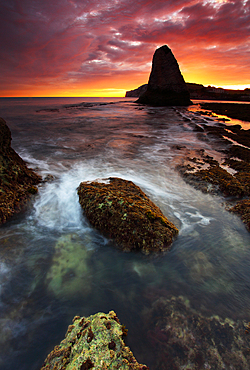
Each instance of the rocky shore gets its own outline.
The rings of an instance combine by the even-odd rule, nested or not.
[[[15,214],[21,211],[21,210],[31,195],[37,193],[38,190],[36,186],[41,180],[41,177],[36,174],[26,166],[25,162],[20,157],[11,147],[11,133],[5,121],[0,117],[0,224],[5,222]]]
[[[202,109],[206,109],[211,110],[215,113],[219,114],[220,115],[225,115],[231,118],[233,118],[241,120],[250,122],[250,104],[246,104],[242,103],[239,104],[235,103],[202,103],[201,106]]]
[[[250,231],[250,130],[243,129],[240,125],[232,125],[223,123],[215,113],[235,118],[249,120],[250,105],[246,104],[222,103],[203,103],[200,108],[212,110],[210,111],[202,111],[198,113],[210,116],[214,118],[218,117],[218,124],[212,125],[204,124],[200,124],[196,128],[201,139],[206,140],[207,137],[211,138],[216,141],[218,150],[223,152],[225,159],[223,163],[220,163],[203,151],[196,152],[196,156],[186,158],[183,164],[176,166],[186,181],[197,188],[205,192],[215,193],[224,195],[228,203],[227,209],[240,215],[248,230]]]

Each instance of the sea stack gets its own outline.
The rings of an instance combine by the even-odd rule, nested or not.
[[[169,47],[165,45],[156,50],[153,57],[151,74],[150,75],[146,92],[141,95],[137,101],[137,103],[145,104],[155,106],[173,106],[171,105],[186,106],[192,104],[190,100],[190,95],[183,77],[180,71],[178,63]]]

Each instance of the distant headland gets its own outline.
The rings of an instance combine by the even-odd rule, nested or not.
[[[206,100],[212,100],[235,101],[250,101],[250,89],[248,88],[242,90],[238,90],[218,88],[211,86],[206,87],[201,84],[191,83],[186,83],[187,88],[189,91],[191,99]],[[142,93],[146,91],[147,87],[147,84],[145,84],[133,90],[127,91],[125,97],[133,97],[138,98]]]
[[[192,104],[190,99],[209,100],[240,101],[250,101],[250,91],[249,87],[244,90],[235,90],[218,88],[211,86],[206,87],[201,84],[193,83],[186,83],[181,73],[178,63],[171,50],[166,44],[155,50],[153,57],[151,73],[147,84],[144,84],[137,88],[126,92],[125,97],[134,97],[138,98],[137,102],[143,104],[157,106],[180,105],[188,105]]]

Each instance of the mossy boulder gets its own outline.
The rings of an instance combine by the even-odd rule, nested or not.
[[[178,230],[173,223],[166,218],[161,211],[146,195],[141,189],[132,182],[118,178],[109,178],[104,180],[98,180],[91,182],[82,182],[78,188],[79,200],[81,205],[90,224],[107,236],[114,240],[123,250],[141,250],[145,253],[162,251],[168,249],[173,239],[177,234]]]
[[[11,216],[20,211],[23,206],[30,197],[33,194],[37,192],[35,185],[36,185],[41,181],[41,177],[36,174],[26,166],[25,162],[20,157],[11,147],[11,133],[5,121],[0,117],[0,224],[6,222]]]
[[[102,313],[97,313],[86,318],[77,316],[73,319],[73,324],[69,326],[64,340],[50,352],[46,359],[41,370],[61,370],[108,369],[135,370],[145,370],[149,367],[138,363],[130,349],[125,344],[122,338],[128,333],[124,326],[120,324],[118,317],[114,311],[110,311],[108,314]]]

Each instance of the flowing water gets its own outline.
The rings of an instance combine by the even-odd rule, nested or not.
[[[0,228],[0,370],[36,370],[41,367],[46,356],[63,338],[68,326],[75,315],[86,316],[102,311],[114,310],[128,330],[126,342],[131,348],[138,361],[154,369],[154,355],[148,334],[151,330],[145,323],[145,316],[155,300],[161,297],[184,296],[197,311],[203,307],[211,315],[246,320],[250,319],[250,235],[238,217],[226,211],[221,197],[204,194],[185,183],[176,170],[176,165],[182,161],[184,156],[201,149],[220,160],[222,154],[216,151],[216,144],[209,138],[201,137],[194,129],[194,124],[213,122],[196,113],[195,109],[142,107],[133,103],[133,99],[89,98],[36,98],[32,99],[0,99],[0,116],[5,119],[12,132],[12,146],[31,168],[44,177],[53,174],[54,180],[39,185],[39,192],[24,211]],[[139,253],[124,253],[120,251],[89,225],[83,214],[78,201],[77,188],[81,181],[91,180],[115,176],[134,181],[155,202],[180,231],[170,250],[164,254],[146,256]]]

